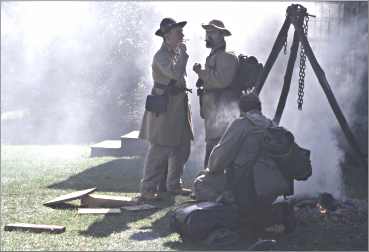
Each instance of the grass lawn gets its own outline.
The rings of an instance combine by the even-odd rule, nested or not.
[[[93,187],[97,187],[96,193],[132,196],[137,195],[139,182],[142,174],[143,158],[139,157],[128,157],[124,158],[110,157],[100,157],[90,158],[90,148],[86,146],[65,145],[45,146],[22,146],[2,145],[1,150],[1,250],[8,250],[158,250],[191,249],[183,246],[178,235],[169,231],[167,212],[178,202],[185,201],[190,198],[179,196],[174,198],[169,197],[159,203],[160,209],[129,213],[125,212],[119,215],[77,215],[77,209],[54,209],[43,206],[43,203],[57,196],[75,191]],[[43,224],[62,225],[66,227],[66,231],[61,234],[35,233],[15,231],[11,232],[4,232],[4,225],[16,222]],[[185,175],[186,182],[191,181],[191,174],[187,171]],[[79,201],[71,202],[77,205]]]
[[[22,146],[2,145],[1,151],[1,250],[37,250],[56,251],[88,250],[210,250],[201,246],[183,243],[178,235],[169,231],[169,210],[180,203],[190,199],[182,196],[172,197],[168,195],[163,200],[156,204],[159,209],[136,212],[124,212],[118,215],[77,215],[77,208],[60,209],[54,209],[43,206],[43,203],[61,195],[80,190],[97,187],[96,193],[126,196],[137,196],[139,181],[142,175],[143,157],[90,157],[90,150],[88,146],[59,145],[51,146]],[[367,199],[358,202],[365,207],[355,208],[345,215],[333,215],[323,219],[319,214],[317,209],[299,211],[298,226],[292,234],[270,237],[279,241],[275,249],[280,251],[293,250],[339,250],[343,251],[360,250],[368,250],[368,224]],[[4,225],[16,222],[57,225],[66,226],[66,231],[61,234],[35,233],[18,231],[4,232]],[[197,165],[190,159],[184,173],[184,182],[188,187],[197,171]],[[240,242],[228,249],[246,250],[255,240],[243,238]],[[77,200],[72,202],[76,206],[80,203]]]

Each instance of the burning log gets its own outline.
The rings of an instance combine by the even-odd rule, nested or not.
[[[338,206],[337,200],[335,200],[333,196],[331,194],[327,193],[323,193],[319,195],[319,197],[317,205],[322,216],[323,215],[327,214],[330,212],[336,211]]]

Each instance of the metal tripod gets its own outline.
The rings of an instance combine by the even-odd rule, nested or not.
[[[324,72],[320,66],[304,33],[302,24],[306,16],[312,16],[307,13],[307,9],[298,4],[293,4],[287,8],[285,20],[274,44],[271,52],[265,64],[263,71],[257,81],[253,92],[257,95],[259,95],[269,73],[278,55],[282,48],[287,37],[290,25],[293,24],[295,30],[289,58],[284,78],[284,82],[277,108],[273,121],[279,124],[286,102],[290,87],[293,70],[297,55],[298,48],[300,42],[303,47],[313,69],[318,79],[339,123],[361,166],[367,170],[367,155],[364,155],[361,151],[359,145],[350,129],[346,120],[338,104],[327,80]]]

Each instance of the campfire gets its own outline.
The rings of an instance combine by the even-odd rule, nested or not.
[[[328,214],[337,210],[338,206],[338,201],[329,193],[321,193],[317,199],[313,200],[305,200],[301,202],[299,202],[296,206],[300,209],[309,206],[311,210],[312,209],[318,210],[321,216],[324,216]]]
[[[321,215],[325,215],[332,211],[335,211],[337,208],[337,202],[331,194],[327,193],[323,193],[319,195],[317,206],[319,209]]]
[[[321,205],[320,205],[318,202],[316,206],[320,209],[319,210],[320,214],[324,216],[324,215],[328,214],[329,210],[325,208]]]

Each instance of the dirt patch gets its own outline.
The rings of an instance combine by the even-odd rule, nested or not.
[[[275,249],[278,250],[362,250],[368,251],[368,200],[363,200],[353,199],[342,201],[337,201],[337,210],[325,213],[319,208],[318,199],[303,200],[295,204],[294,210],[297,222],[297,226],[295,231],[287,235],[283,234],[267,234],[268,237],[276,238],[277,242]]]

